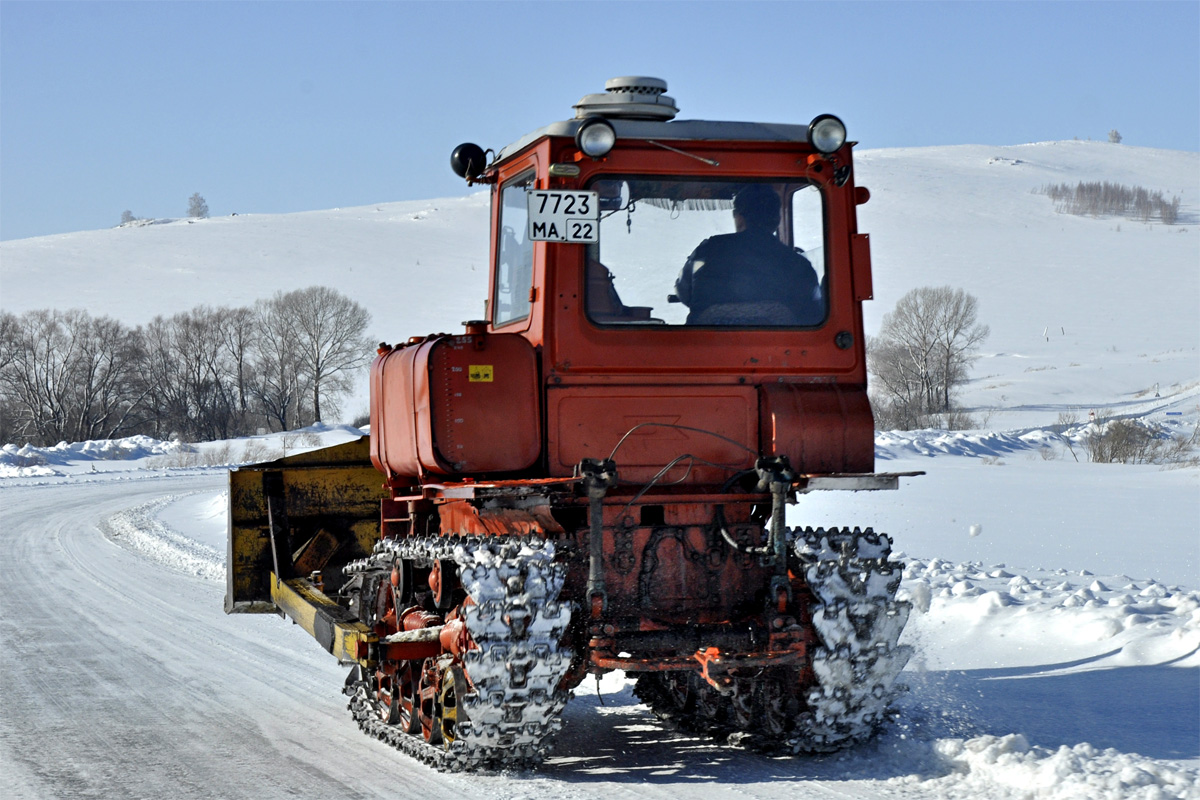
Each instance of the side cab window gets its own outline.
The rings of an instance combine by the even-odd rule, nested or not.
[[[530,173],[516,179],[501,189],[501,203],[495,281],[495,297],[492,323],[497,327],[528,317],[531,309],[530,298],[533,270],[533,247],[528,234],[527,188],[533,184],[534,175]]]

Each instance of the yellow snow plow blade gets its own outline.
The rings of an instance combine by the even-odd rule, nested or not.
[[[379,536],[380,500],[386,497],[382,475],[370,464],[368,436],[357,440],[264,463],[243,466],[229,472],[229,535],[228,539],[226,613],[286,613],[276,596],[274,574],[284,583],[303,577],[323,587],[325,594],[334,594],[344,580],[341,567],[370,553]]]

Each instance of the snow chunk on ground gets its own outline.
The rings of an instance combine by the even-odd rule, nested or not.
[[[1153,665],[1171,662],[1189,666],[1200,666],[1200,592],[1150,581],[1136,596],[1121,586],[1129,584],[1122,576],[1091,576],[1088,585],[1074,585],[1056,572],[1030,569],[1018,573],[977,562],[953,564],[940,560],[908,559],[899,596],[915,605],[906,635],[919,648],[913,662],[930,669],[987,669],[996,665],[1049,664],[1089,660],[1088,668]],[[940,631],[951,627],[957,633],[954,641],[941,641]]]
[[[946,784],[946,797],[985,797],[999,800],[1010,798],[1056,800],[1155,800],[1200,798],[1200,771],[1124,754],[1112,749],[1099,750],[1086,743],[1054,750],[1031,746],[1022,734],[1003,736],[982,736],[966,740],[948,739],[934,742],[933,750],[940,762],[951,771],[951,776],[933,781],[932,785]]]

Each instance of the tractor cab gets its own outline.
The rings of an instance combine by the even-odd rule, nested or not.
[[[751,468],[755,454],[786,455],[805,472],[870,472],[873,468],[873,423],[866,397],[861,302],[871,296],[869,242],[857,229],[855,208],[870,196],[854,182],[851,147],[840,119],[824,113],[807,125],[680,120],[664,81],[643,76],[608,80],[605,94],[585,96],[575,107],[575,118],[544,126],[491,155],[475,144],[460,145],[451,164],[467,181],[492,185],[492,267],[487,326],[491,334],[517,334],[539,352],[539,393],[546,419],[543,465],[550,476],[569,475],[583,457],[607,457],[620,442],[623,476],[647,479],[685,451],[701,460],[666,477],[692,483],[720,482],[730,466]],[[750,210],[736,208],[740,198],[750,198]]]

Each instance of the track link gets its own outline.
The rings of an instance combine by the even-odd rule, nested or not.
[[[868,529],[817,529],[789,530],[796,564],[817,601],[811,612],[820,644],[811,655],[816,685],[801,686],[801,670],[790,668],[769,669],[755,677],[736,677],[731,695],[722,696],[694,670],[640,675],[634,692],[663,720],[677,728],[706,733],[750,749],[776,753],[829,752],[869,738],[886,716],[888,707],[902,688],[894,682],[911,655],[911,648],[896,643],[910,612],[910,604],[894,600],[902,572],[900,563],[889,561],[891,538]]]
[[[867,739],[884,720],[889,705],[904,688],[895,682],[912,653],[911,647],[896,644],[911,611],[910,604],[894,600],[902,575],[902,565],[889,560],[892,540],[888,536],[857,528],[832,530],[807,528],[794,534],[794,552],[804,567],[805,578],[819,604],[813,613],[814,626],[823,645],[814,652],[813,665],[818,684],[805,695],[808,710],[800,715],[796,731],[786,742],[793,751],[821,752],[836,749]]]
[[[565,574],[565,566],[554,562],[554,545],[533,537],[424,537],[380,541],[371,556],[346,566],[347,574],[389,571],[398,557],[424,567],[435,561],[452,561],[458,566],[459,580],[473,602],[462,607],[462,617],[476,647],[464,653],[460,665],[466,679],[465,692],[459,699],[454,740],[441,747],[386,722],[359,669],[352,672],[346,683],[350,711],[363,731],[441,770],[492,768],[526,768],[542,762],[548,750],[550,737],[562,727],[562,712],[571,694],[558,688],[574,654],[559,644],[572,616],[570,604],[557,602]],[[454,659],[443,655],[444,665],[450,668]]]

